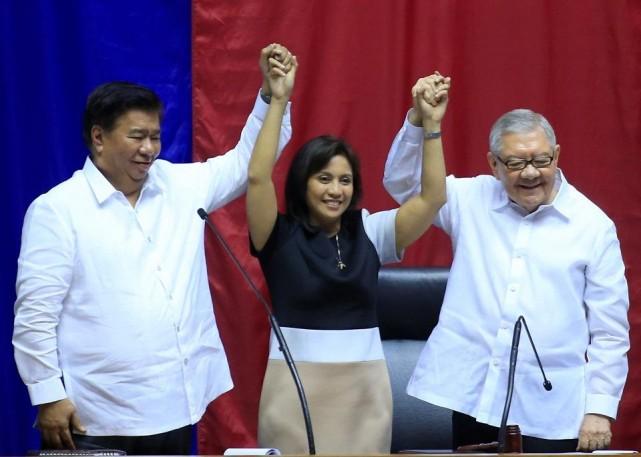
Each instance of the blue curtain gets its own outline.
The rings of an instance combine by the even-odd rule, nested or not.
[[[31,201],[81,168],[87,153],[81,138],[81,118],[86,96],[98,84],[111,80],[128,80],[148,85],[159,93],[166,105],[166,115],[163,125],[163,157],[176,162],[191,161],[191,2],[183,0],[64,0],[5,0],[0,3],[0,148],[5,161],[0,182],[4,209],[3,226],[8,228],[2,256],[0,327],[1,392],[3,403],[0,421],[3,425],[0,455],[24,455],[28,449],[38,449],[38,434],[32,427],[36,411],[30,404],[25,386],[20,381],[14,361],[11,341],[15,292],[16,260],[19,253],[21,229],[24,214]]]

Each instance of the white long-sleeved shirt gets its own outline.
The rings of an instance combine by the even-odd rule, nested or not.
[[[233,386],[223,347],[216,326],[207,276],[204,251],[204,223],[197,213],[199,207],[211,212],[244,193],[249,159],[268,106],[258,98],[235,149],[202,163],[174,164],[158,159],[151,167],[135,208],[113,187],[89,159],[72,177],[34,200],[25,217],[18,268],[13,344],[18,368],[34,405],[69,398],[75,405],[81,422],[89,435],[122,435],[129,436],[157,434],[197,422],[213,399]],[[280,136],[280,152],[292,135],[288,107]]]
[[[492,176],[479,176],[472,178],[447,177],[447,203],[439,212],[434,223],[451,236],[454,257],[439,321],[424,348],[408,386],[407,392],[426,401],[470,415],[484,423],[499,426],[505,399],[513,326],[520,314],[525,317],[547,375],[554,387],[549,393],[543,389],[541,374],[526,335],[522,332],[509,423],[518,423],[525,435],[551,439],[577,438],[584,413],[596,413],[615,418],[627,374],[627,353],[629,346],[627,313],[629,302],[622,258],[614,224],[601,210],[567,182],[558,170],[559,190],[553,201],[530,214],[510,201],[501,183]],[[422,130],[405,121],[393,144],[386,164],[384,182],[386,188],[397,201],[402,202],[419,190]]]

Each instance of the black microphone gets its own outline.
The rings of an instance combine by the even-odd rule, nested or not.
[[[498,453],[506,452],[506,439],[507,421],[511,404],[514,386],[515,371],[518,354],[518,349],[522,325],[524,325],[532,348],[534,352],[536,359],[544,380],[543,386],[546,391],[552,390],[552,383],[547,379],[541,362],[526,322],[524,316],[519,316],[514,325],[513,336],[509,364],[508,385],[505,403],[501,422],[499,430],[498,443]]]
[[[279,349],[283,354],[286,363],[294,380],[301,405],[304,418],[310,456],[316,454],[311,419],[308,405],[303,386],[294,361],[292,357],[281,329],[269,305],[251,279],[229,247],[218,230],[209,218],[208,214],[203,208],[199,208],[197,212],[214,234],[225,251],[232,260],[259,301],[263,304],[269,319],[270,324],[279,345]]]

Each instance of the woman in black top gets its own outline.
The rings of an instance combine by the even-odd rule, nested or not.
[[[421,192],[397,209],[372,214],[356,207],[362,191],[358,159],[346,142],[330,136],[313,138],[297,152],[291,164],[286,183],[286,214],[279,214],[272,175],[281,123],[293,86],[298,64],[294,56],[290,69],[280,61],[289,61],[275,51],[270,60],[271,103],[250,160],[247,199],[247,214],[253,255],[258,257],[270,291],[273,307],[301,376],[308,399],[318,453],[389,453],[392,415],[391,392],[377,324],[375,295],[378,271],[382,263],[399,261],[403,249],[422,235],[445,200],[445,172],[440,135],[440,124],[446,109],[450,80],[437,73],[418,80],[412,91],[415,114],[421,115],[425,134]],[[283,453],[304,453],[308,451],[303,419],[293,382],[272,335],[269,359],[262,390],[259,417],[259,446],[279,448]]]

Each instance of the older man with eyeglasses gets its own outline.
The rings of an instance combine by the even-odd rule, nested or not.
[[[447,201],[433,222],[451,236],[454,256],[439,322],[428,341],[408,385],[408,393],[423,400],[453,410],[453,449],[465,444],[485,443],[496,440],[505,400],[513,325],[521,314],[526,318],[553,390],[544,390],[534,352],[528,344],[521,345],[516,368],[515,385],[509,422],[521,425],[524,452],[567,452],[608,448],[611,438],[611,423],[615,418],[628,371],[629,327],[627,316],[629,301],[625,270],[614,224],[595,204],[568,183],[558,166],[560,150],[553,128],[543,116],[528,109],[516,109],[501,116],[491,129],[488,162],[493,174],[467,178],[447,177]],[[423,133],[413,107],[393,143],[385,167],[384,186],[400,204],[418,192],[422,142],[431,138]]]

